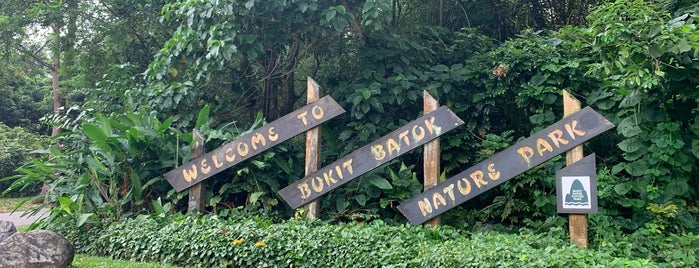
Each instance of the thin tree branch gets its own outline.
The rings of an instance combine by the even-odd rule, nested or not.
[[[53,64],[48,63],[34,53],[33,53],[28,49],[21,44],[18,44],[18,50],[22,53],[31,57],[35,60],[41,65],[47,68],[51,71],[57,71],[53,65]],[[42,48],[44,47],[43,45]]]

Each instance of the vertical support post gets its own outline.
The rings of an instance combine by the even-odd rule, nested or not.
[[[570,240],[576,243],[577,246],[581,248],[588,248],[588,239],[587,216],[586,214],[569,214],[569,226]],[[580,110],[581,106],[580,102],[566,91],[563,89],[564,117],[568,116]],[[583,158],[583,145],[579,145],[566,152],[566,164],[569,166]]]
[[[320,127],[316,127],[306,132],[305,173],[306,176],[317,171],[320,158]],[[307,80],[307,105],[318,100],[320,95],[320,87],[312,78],[308,77]],[[309,219],[314,219],[318,218],[319,202],[317,199],[303,206],[306,213],[306,217]]]
[[[424,191],[436,186],[439,182],[440,172],[440,139],[438,138],[425,144],[423,148],[424,150],[424,164],[423,168],[424,172],[424,184],[423,182]],[[427,91],[423,91],[423,112],[426,114],[439,108],[438,102]],[[425,223],[432,226],[440,225],[442,217],[438,216]]]
[[[196,211],[199,212],[204,212],[205,208],[206,186],[205,182],[201,182],[196,184],[189,188],[188,208],[188,212],[191,213]],[[200,156],[204,154],[204,139],[198,130],[194,129],[192,137],[194,142],[192,154],[192,159]]]

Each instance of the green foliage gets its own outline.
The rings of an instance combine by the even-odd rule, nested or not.
[[[620,160],[610,169],[616,176],[614,191],[620,196],[618,204],[633,211],[634,215],[647,221],[662,219],[663,225],[668,224],[679,230],[695,229],[694,217],[688,213],[696,204],[696,169],[695,141],[699,132],[695,131],[698,97],[696,93],[697,82],[695,73],[699,51],[699,36],[696,31],[697,13],[685,13],[673,18],[665,11],[653,4],[642,1],[619,1],[598,7],[590,16],[591,26],[588,30],[592,40],[590,55],[597,59],[586,74],[604,80],[596,91],[591,92],[589,102],[602,105],[602,109],[609,109],[616,124],[620,140],[618,147],[621,151]],[[677,206],[678,212],[669,214],[657,208]]]
[[[38,182],[30,182],[20,188],[10,189],[11,182],[3,178],[15,175],[15,170],[20,167],[24,163],[38,157],[36,154],[32,154],[33,151],[40,149],[48,144],[48,138],[28,132],[20,127],[11,128],[0,122],[0,189],[3,189],[2,196],[22,196],[37,192],[39,186]]]
[[[40,124],[39,119],[45,115],[49,110],[50,105],[49,100],[49,91],[46,86],[49,80],[46,76],[43,68],[32,63],[31,60],[6,50],[0,50],[0,56],[3,60],[3,64],[0,68],[0,106],[0,122],[10,127],[20,126],[32,132],[39,133],[46,133],[46,126]]]
[[[146,200],[160,196],[167,185],[161,176],[162,172],[176,161],[176,138],[170,128],[171,119],[161,122],[153,115],[130,113],[112,117],[97,115],[90,119],[83,117],[84,111],[75,119],[64,118],[64,126],[67,130],[54,141],[61,145],[61,149],[54,146],[43,152],[48,155],[47,160],[29,162],[18,170],[19,174],[10,178],[17,179],[8,190],[23,187],[27,184],[39,182],[49,185],[44,201],[52,206],[46,224],[62,224],[64,220],[75,221],[79,225],[89,222],[111,222],[148,207]]]
[[[196,217],[178,216],[163,218],[142,216],[100,229],[90,229],[75,233],[71,227],[64,227],[61,232],[76,244],[78,252],[130,260],[167,262],[189,267],[225,267],[278,266],[309,267],[325,266],[340,267],[385,267],[389,266],[412,267],[438,266],[461,267],[519,267],[523,265],[542,267],[586,266],[603,267],[616,266],[655,267],[663,263],[672,263],[679,266],[692,265],[695,250],[691,245],[698,237],[675,237],[679,243],[674,247],[686,253],[680,257],[662,254],[652,254],[642,257],[630,257],[614,250],[585,250],[577,248],[569,242],[560,228],[539,234],[524,230],[514,234],[485,231],[471,233],[448,227],[397,226],[389,225],[379,220],[364,224],[344,224],[330,225],[323,222],[291,220],[278,224],[271,224],[250,219],[232,219],[226,220],[216,217]],[[643,245],[642,249],[654,250],[652,245]],[[608,241],[612,245],[616,245],[616,241]]]
[[[599,214],[594,214],[589,217],[589,242],[592,248],[596,250],[608,252],[614,255],[627,256],[635,258],[651,259],[668,266],[677,267],[690,267],[695,266],[699,261],[699,252],[691,249],[699,245],[699,237],[693,234],[685,235],[679,235],[675,233],[669,232],[665,228],[654,223],[648,223],[640,226],[632,232],[626,234],[620,229],[621,223],[615,222],[621,219]]]
[[[188,192],[174,193],[160,175],[190,159],[191,130],[196,127],[206,139],[206,150],[211,150],[294,109],[303,103],[304,75],[316,77],[325,95],[331,95],[349,112],[324,124],[321,164],[345,155],[419,116],[424,89],[454,111],[466,125],[441,137],[443,177],[449,177],[556,121],[562,116],[560,91],[565,89],[617,125],[617,133],[609,132],[585,144],[585,151],[598,154],[601,215],[610,218],[598,221],[623,236],[637,229],[685,234],[696,231],[699,142],[697,79],[699,41],[696,4],[685,1],[615,1],[596,7],[586,20],[582,16],[599,1],[567,1],[567,5],[538,1],[445,1],[446,7],[410,0],[345,1],[340,4],[311,0],[279,1],[185,0],[181,1],[104,0],[100,6],[85,1],[65,15],[57,8],[77,1],[41,3],[27,16],[10,16],[6,13],[27,6],[22,0],[1,2],[0,35],[7,44],[18,45],[11,32],[24,33],[18,26],[30,18],[48,24],[64,17],[94,30],[65,29],[65,48],[62,90],[73,94],[69,100],[82,104],[46,118],[67,131],[55,141],[62,147],[44,151],[50,160],[27,162],[11,189],[47,182],[51,186],[52,224],[67,218],[82,226],[117,220],[145,211],[156,211],[159,216],[184,209],[182,199]],[[293,139],[210,179],[207,207],[212,214],[273,215],[292,213],[279,203],[276,190],[302,177],[302,140]],[[446,223],[471,226],[494,222],[546,229],[561,222],[555,214],[553,173],[564,165],[561,156],[482,195],[445,216]],[[420,148],[322,197],[321,214],[337,222],[363,222],[377,218],[402,221],[394,206],[419,192],[422,175]],[[0,69],[0,91],[9,95],[0,105],[0,116],[25,124],[40,113],[42,74],[18,58],[8,57],[20,67]],[[32,117],[21,117],[24,102]],[[555,28],[568,22],[581,26]],[[17,150],[6,159],[18,159]]]

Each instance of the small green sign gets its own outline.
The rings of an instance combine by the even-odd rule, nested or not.
[[[557,213],[580,214],[597,213],[596,172],[595,154],[592,154],[575,163],[572,165],[560,170],[556,173],[557,203]]]

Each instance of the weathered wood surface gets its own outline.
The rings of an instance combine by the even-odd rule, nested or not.
[[[201,182],[192,186],[189,191],[188,202],[188,211],[189,213],[197,211],[199,212],[203,212],[205,208],[206,186],[206,182]],[[198,130],[194,129],[193,132],[193,138],[194,142],[192,156],[194,158],[201,156],[205,152],[204,144],[205,140]]]
[[[569,222],[570,240],[576,243],[577,246],[581,248],[588,248],[587,222],[587,218],[586,214],[569,214]],[[580,110],[581,105],[579,101],[572,96],[567,91],[563,90],[564,112],[564,117],[567,117]],[[566,153],[566,159],[567,167],[584,158],[583,148],[581,145],[575,147]]]
[[[165,178],[177,191],[181,191],[218,173],[258,154],[263,151],[319,125],[332,118],[345,112],[331,97],[327,96],[287,115],[247,134],[183,165],[166,173]]]
[[[316,127],[306,132],[305,170],[304,176],[307,176],[318,170],[320,156],[320,127]],[[314,80],[309,77],[307,80],[307,103],[309,104],[318,100],[320,93],[320,87]],[[318,217],[319,207],[319,201],[317,199],[305,205],[307,219],[315,219]]]
[[[440,138],[438,137],[424,145],[423,166],[423,192],[435,186],[439,183],[440,171]],[[437,100],[431,95],[427,91],[423,91],[423,112],[426,114],[435,110],[439,107]],[[427,224],[434,226],[439,225],[441,221],[440,217],[438,216],[429,221]]]
[[[297,208],[317,198],[367,172],[455,128],[464,122],[444,105],[435,111],[415,120],[379,139],[326,166],[279,191],[280,195],[290,207]]]
[[[588,107],[563,119],[528,138],[492,156],[486,160],[450,178],[436,187],[430,189],[402,203],[398,208],[405,217],[414,225],[421,224],[434,217],[439,215],[502,183],[592,138],[614,127],[614,125],[591,108]]]

